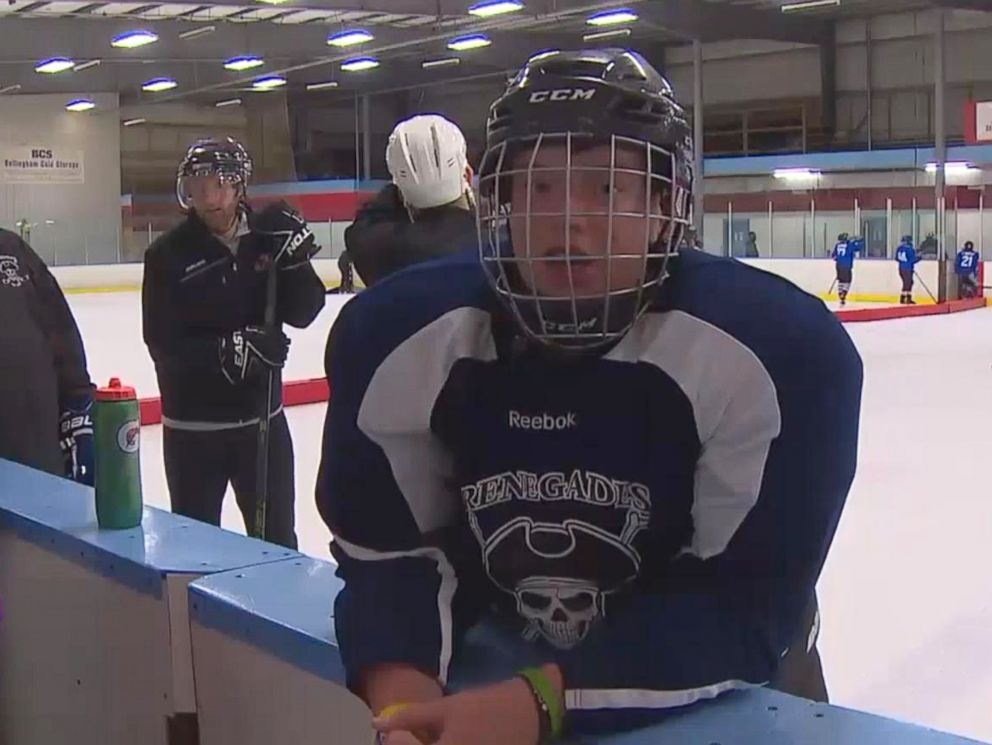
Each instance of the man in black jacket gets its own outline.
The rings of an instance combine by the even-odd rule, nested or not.
[[[352,265],[366,286],[370,286],[387,276],[410,265],[470,248],[474,250],[478,241],[474,202],[471,189],[472,170],[468,164],[464,137],[456,125],[441,116],[430,114],[415,116],[397,124],[389,139],[385,158],[393,181],[384,187],[377,196],[360,210],[354,222],[345,232],[346,252],[339,263],[342,273],[342,290],[350,291],[349,273]]]
[[[93,484],[93,433],[90,412],[93,388],[87,370],[85,352],[77,326],[59,286],[39,256],[16,234],[0,229],[0,340],[4,352],[0,357],[0,403],[3,413],[0,423],[0,457],[89,485]]]
[[[188,218],[155,241],[146,253],[143,291],[144,337],[156,366],[162,400],[164,460],[173,512],[219,525],[224,494],[230,480],[249,533],[256,534],[256,474],[258,429],[270,371],[276,376],[267,408],[270,426],[265,538],[295,549],[294,514],[295,495],[292,442],[282,406],[280,373],[290,346],[281,324],[303,329],[314,320],[324,305],[324,286],[309,261],[319,248],[304,220],[282,202],[253,214],[245,200],[245,189],[251,174],[251,160],[242,145],[230,139],[199,141],[190,147],[179,169],[176,192]],[[263,325],[267,300],[266,277],[273,261],[277,270],[276,322],[273,328]]]

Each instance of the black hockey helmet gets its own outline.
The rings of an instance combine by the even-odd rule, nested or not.
[[[911,235],[904,235],[901,239],[902,243],[910,245],[914,242]]]
[[[970,241],[970,240],[965,242],[964,246],[965,250],[970,251],[974,251],[974,245],[973,241]]]
[[[178,168],[176,185],[178,202],[185,209],[189,209],[189,199],[185,189],[184,181],[188,177],[200,175],[217,175],[223,182],[239,185],[244,193],[252,174],[253,161],[241,143],[229,136],[221,139],[211,138],[197,140],[188,149]]]
[[[849,234],[845,232],[844,233],[840,233],[837,238],[839,242],[847,241],[849,238]]]
[[[677,251],[690,216],[694,161],[690,126],[667,81],[637,52],[619,49],[552,52],[535,56],[522,68],[488,111],[486,148],[479,171],[479,223],[481,259],[494,288],[527,336],[552,348],[575,350],[596,349],[622,338],[656,295],[655,290],[667,275],[668,259]],[[601,206],[580,215],[609,221],[607,244],[580,258],[573,251],[571,196],[564,196],[560,211],[532,210],[533,178],[557,172],[565,195],[572,195],[571,184],[582,175],[598,170],[605,181]],[[559,254],[538,256],[532,252],[531,225],[549,219],[564,225]],[[590,257],[608,264],[602,292],[584,293],[576,290],[572,266]],[[553,294],[538,292],[534,273],[556,261],[565,265],[571,291]],[[635,178],[645,194],[644,204],[634,212],[614,210],[614,180]],[[616,246],[613,228],[618,214],[622,220],[644,219],[644,245]],[[597,145],[608,147],[608,163],[596,168],[572,166],[573,156]],[[629,269],[639,262],[636,286],[614,287],[614,266]],[[526,179],[526,205],[512,200],[514,178]],[[535,166],[540,154],[557,150],[563,163]],[[638,158],[641,165],[633,168],[615,166],[620,150],[626,158]]]

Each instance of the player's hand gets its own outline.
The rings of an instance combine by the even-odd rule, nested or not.
[[[93,425],[91,415],[92,401],[87,397],[69,404],[66,410],[61,413],[59,424],[59,442],[65,463],[64,477],[91,487],[94,483],[94,444]]]
[[[537,745],[539,734],[539,717],[536,703],[527,683],[520,679],[513,679],[496,684],[463,692],[432,701],[410,705],[387,719],[373,719],[373,726],[387,737],[384,742],[393,745],[392,735],[411,731],[422,732],[431,738],[428,743],[439,745]]]
[[[281,330],[258,327],[248,327],[221,338],[219,342],[219,357],[221,370],[230,383],[236,384],[276,368],[282,368],[288,355],[290,340]]]
[[[277,202],[252,215],[250,225],[252,231],[270,239],[267,249],[280,269],[291,269],[305,263],[321,249],[316,243],[315,237],[304,219],[298,212],[285,202]]]

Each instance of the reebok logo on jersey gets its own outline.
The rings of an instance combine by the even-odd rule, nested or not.
[[[508,414],[508,421],[510,429],[516,429],[546,431],[560,431],[577,427],[577,415],[573,411],[563,415],[553,415],[544,413],[531,416],[522,414],[518,411],[510,410]]]

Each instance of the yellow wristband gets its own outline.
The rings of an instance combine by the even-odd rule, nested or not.
[[[409,707],[411,705],[406,702],[398,702],[389,705],[380,710],[376,717],[380,719],[391,717],[400,711]]]

